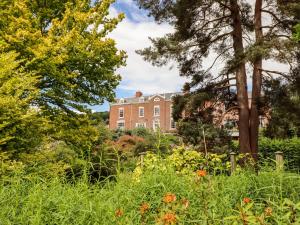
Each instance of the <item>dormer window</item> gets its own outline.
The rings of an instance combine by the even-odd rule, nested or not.
[[[145,98],[144,97],[140,97],[139,100],[139,102],[144,102],[145,100]]]
[[[125,102],[124,98],[121,98],[120,101],[120,103],[124,103]]]
[[[161,98],[158,97],[154,98],[155,103],[156,102],[161,100],[159,99]]]

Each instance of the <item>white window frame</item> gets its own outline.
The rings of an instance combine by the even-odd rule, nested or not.
[[[160,106],[159,105],[155,105],[153,109],[154,111],[153,110],[153,114],[156,118],[156,116],[160,116]],[[158,109],[158,114],[156,114],[156,109]]]
[[[146,128],[146,123],[136,123],[135,127],[138,128]]]
[[[117,129],[124,130],[125,130],[125,120],[119,120],[121,121],[117,121]],[[121,127],[118,125],[120,124],[122,123],[124,125]]]
[[[140,117],[144,117],[145,116],[145,112],[144,107],[139,107],[138,111],[139,110],[138,112],[139,116]],[[141,109],[143,113],[141,116]]]
[[[121,98],[120,101],[120,103],[123,103],[121,104],[125,103],[125,99],[123,98]]]
[[[160,98],[159,97],[155,97],[154,100],[156,102],[160,101]]]
[[[156,128],[160,129],[160,120],[156,119],[154,120],[153,121],[153,130],[155,131],[158,129]],[[157,124],[158,126],[157,128],[156,126]]]
[[[124,118],[125,114],[125,112],[124,108],[119,108],[118,111],[118,117],[120,118]],[[121,110],[123,113],[122,117],[121,115]]]

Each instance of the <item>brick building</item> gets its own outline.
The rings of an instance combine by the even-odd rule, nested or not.
[[[174,93],[156,94],[147,96],[143,96],[142,92],[137,91],[134,97],[126,98],[116,99],[116,101],[110,104],[110,116],[109,125],[110,129],[131,129],[139,127],[143,127],[152,129],[156,130],[158,128],[165,132],[170,132],[175,130],[176,126],[174,121],[172,117],[172,97],[181,93]]]
[[[110,111],[109,128],[113,130],[116,129],[124,129],[128,130],[140,127],[149,128],[155,130],[159,127],[164,132],[171,132],[176,130],[176,125],[172,117],[172,97],[183,93],[174,93],[156,94],[147,96],[143,96],[142,92],[137,91],[134,97],[117,99],[116,101],[110,104]],[[229,126],[234,134],[233,136],[238,136],[238,133],[234,132],[233,131],[237,130],[238,122],[238,110],[227,111],[224,104],[221,102],[215,105],[216,109],[213,113],[214,117],[214,123],[218,126]],[[260,116],[260,127],[265,127],[268,122],[268,118],[265,116]],[[206,102],[207,106],[208,106],[212,103]],[[251,104],[251,98],[249,98],[249,104]],[[250,92],[248,96],[252,96]]]

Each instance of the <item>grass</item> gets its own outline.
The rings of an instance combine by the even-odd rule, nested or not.
[[[300,205],[296,205],[300,200],[300,176],[296,174],[272,172],[262,172],[257,175],[248,171],[231,176],[211,176],[199,177],[195,174],[185,175],[180,175],[173,171],[168,169],[164,171],[144,171],[142,175],[137,177],[133,174],[123,173],[118,176],[116,181],[104,183],[90,184],[83,179],[71,184],[65,180],[56,178],[46,181],[36,178],[25,180],[17,177],[8,182],[2,182],[0,186],[0,224],[101,224],[105,225],[116,224],[300,224]],[[162,201],[167,194],[176,196],[176,200],[168,203]],[[266,215],[265,208],[271,208],[271,215]],[[245,197],[251,199],[250,203],[242,202]],[[264,223],[258,221],[263,217]]]

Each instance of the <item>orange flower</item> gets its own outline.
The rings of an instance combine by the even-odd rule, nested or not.
[[[150,209],[149,204],[145,203],[142,203],[141,207],[140,205],[140,212],[142,215],[146,213],[149,209],[149,207]]]
[[[271,207],[267,207],[267,209],[266,207],[264,211],[266,216],[272,216],[272,208]]]
[[[247,204],[251,202],[251,199],[247,197],[246,196],[243,200],[244,203]]]
[[[171,193],[168,193],[164,196],[163,201],[166,203],[170,203],[176,201],[176,195]]]
[[[189,204],[189,200],[188,200],[184,198],[183,200],[182,198],[182,203],[185,209],[188,208]]]
[[[173,224],[177,223],[176,222],[176,215],[173,213],[166,213],[163,217],[162,219],[164,223],[164,225]]]
[[[199,177],[205,177],[207,173],[205,170],[197,170],[196,172]]]
[[[121,217],[124,213],[122,209],[117,209],[115,212],[115,216],[117,217]]]

